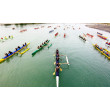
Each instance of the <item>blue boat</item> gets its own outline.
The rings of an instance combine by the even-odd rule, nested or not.
[[[51,30],[51,31],[48,32],[51,33],[55,30]]]
[[[59,87],[59,68],[57,72],[56,70],[56,86]],[[56,60],[56,64],[59,63],[59,59],[58,61]],[[58,57],[56,53],[56,58]],[[56,50],[56,52],[57,52],[57,51]],[[58,51],[58,53],[59,53],[59,52]],[[57,66],[56,65],[56,67],[57,67]]]
[[[97,34],[102,35],[104,35],[98,32],[97,33]]]
[[[29,45],[31,43],[28,43],[28,44],[21,47],[15,51],[14,51],[10,54],[7,55],[9,56],[6,56],[1,59],[0,58],[0,62],[2,62],[6,60],[6,59],[11,57],[12,56],[16,53],[23,49],[25,47]]]

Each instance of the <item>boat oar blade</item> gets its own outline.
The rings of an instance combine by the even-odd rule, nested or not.
[[[55,72],[52,74],[55,75]]]
[[[60,71],[62,71],[62,68],[60,68]]]

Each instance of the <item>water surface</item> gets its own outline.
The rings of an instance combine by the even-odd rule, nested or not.
[[[29,46],[30,50],[20,57],[20,55],[15,55],[9,59],[4,62],[0,64],[0,86],[3,87],[3,86],[8,87],[55,87],[56,85],[56,81],[54,75],[53,77],[53,73],[55,69],[54,62],[55,60],[54,55],[56,48],[58,48],[60,52],[60,54],[67,55],[70,63],[70,66],[66,65],[61,66],[63,71],[61,72],[60,73],[60,81],[59,86],[62,87],[109,87],[110,85],[110,61],[104,56],[99,53],[92,45],[92,44],[97,43],[102,47],[106,47],[105,45],[105,41],[97,37],[97,31],[102,33],[109,38],[110,38],[110,37],[109,33],[99,30],[86,27],[85,26],[84,24],[30,24],[32,25],[26,24],[28,25],[18,25],[0,26],[0,37],[12,35],[14,36],[13,40],[9,39],[4,42],[0,42],[0,58],[4,57],[4,53],[8,52],[9,50],[13,51],[19,44],[20,47],[23,43],[28,42],[26,43],[30,42]],[[35,55],[36,56],[32,57],[31,53],[35,51],[38,45],[40,45],[44,40],[49,39],[53,46],[49,49],[46,47]],[[95,36],[91,39],[92,38],[87,37],[87,42],[82,41],[78,36],[83,34],[84,33],[89,33]],[[58,26],[59,25],[62,27],[58,27],[53,33],[49,33],[49,31],[55,29],[53,28]],[[54,35],[57,31],[60,34],[55,39]],[[18,32],[23,29],[27,29],[27,31],[22,33]],[[62,61],[60,62],[66,62],[65,57],[61,57]],[[64,33],[66,33],[66,38],[63,37]],[[63,31],[64,27],[70,27],[65,30],[64,29]],[[75,30],[72,29],[72,26],[74,26]],[[35,30],[36,27],[39,27],[39,29]],[[48,26],[52,26],[51,28],[47,28]],[[41,26],[46,26],[42,29]],[[15,30],[12,30],[13,27],[15,27]],[[80,30],[77,28],[81,28]],[[110,50],[109,47],[108,50]]]

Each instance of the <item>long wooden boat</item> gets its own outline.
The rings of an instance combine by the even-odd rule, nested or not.
[[[110,55],[107,54],[102,51],[102,50],[95,46],[95,44],[92,45],[101,53],[105,56],[110,60]],[[110,54],[110,52],[106,49],[104,49],[104,50]]]
[[[51,31],[48,32],[51,33],[55,30],[51,30]]]
[[[0,58],[0,62],[2,62],[11,57],[16,53],[20,51],[29,45],[31,43],[27,43],[29,44],[23,46],[18,49],[16,50],[18,51],[14,51],[10,54],[7,55],[9,56],[6,56],[1,59]]]
[[[48,42],[46,44],[42,45],[42,47],[36,50],[31,54],[34,55],[39,51],[42,50],[44,46],[46,46],[49,42],[51,40],[48,40]]]
[[[82,40],[86,41],[86,38],[80,35],[79,36]]]
[[[88,33],[85,35],[92,37],[90,38],[94,37],[94,36]]]
[[[55,38],[58,34],[58,31],[55,35]]]
[[[97,34],[102,35],[104,35],[98,32],[97,33]]]
[[[64,64],[67,64],[69,66],[70,65],[68,59],[67,55],[57,55],[59,54],[59,50],[57,49],[55,54],[56,61],[54,62],[55,68],[55,72],[52,74],[56,76],[56,87],[59,87],[59,72],[62,71],[61,65]],[[57,60],[58,57],[62,57],[60,56],[65,56],[66,58],[66,63],[60,63],[59,59]],[[60,65],[56,65],[59,63]],[[58,53],[57,51],[58,50]],[[57,68],[57,69],[56,70],[56,68]]]
[[[59,87],[59,73],[60,69],[57,69],[59,70],[55,72],[56,74],[56,86]],[[56,61],[56,64],[60,62],[58,61]],[[58,57],[56,53],[56,59]],[[58,51],[58,53],[59,53],[59,52]],[[57,66],[56,65],[56,67],[57,67]]]

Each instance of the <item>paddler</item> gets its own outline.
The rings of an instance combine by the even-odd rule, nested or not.
[[[110,53],[108,53],[109,58],[110,57]]]
[[[104,51],[105,54],[108,52]]]
[[[44,44],[47,44],[47,41],[45,41]]]
[[[17,49],[19,48],[15,48],[15,51],[19,50]]]
[[[41,47],[38,46],[37,48],[39,49]]]
[[[59,57],[59,53],[58,54],[57,52],[56,57]]]
[[[26,41],[25,44],[22,45],[25,46],[27,45]]]
[[[85,37],[84,40],[86,41]]]
[[[47,40],[44,42],[48,42],[48,38]]]
[[[97,47],[97,44],[94,45]]]
[[[41,44],[44,45],[44,43]]]
[[[104,53],[105,51],[103,48],[102,52]]]
[[[105,54],[108,55],[108,52]]]
[[[8,55],[6,52],[5,54],[6,58]]]
[[[57,54],[59,54],[59,50],[57,48],[56,53]]]
[[[26,44],[23,44],[23,48],[25,45]]]
[[[106,52],[104,49],[101,51],[104,51],[102,52],[106,54]]]
[[[59,61],[59,57],[56,57],[56,61],[58,62]]]
[[[58,73],[59,72],[59,68],[61,67],[56,66],[55,71],[56,72]]]
[[[39,46],[42,47],[42,45]]]
[[[108,41],[105,43],[108,44]]]
[[[57,64],[55,65],[59,67],[61,65],[59,63],[55,63]]]
[[[8,54],[12,54],[14,52],[9,51]]]
[[[101,52],[102,51],[102,47],[100,47]]]
[[[18,46],[18,49],[20,49],[20,46]]]
[[[98,44],[97,47],[98,48],[99,48]]]
[[[10,39],[10,36],[9,37]]]

